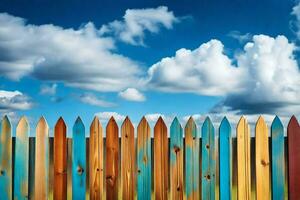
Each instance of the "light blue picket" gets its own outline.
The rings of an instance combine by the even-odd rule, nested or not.
[[[211,121],[209,117],[207,117],[204,122],[203,126],[202,127],[202,199],[209,200],[214,200],[215,198],[215,185],[216,165],[215,144],[215,135],[214,128]]]
[[[12,127],[10,122],[7,116],[4,116],[0,124],[0,176],[0,193],[2,198],[7,200],[12,199]]]
[[[219,159],[220,179],[220,199],[223,200],[230,200],[232,196],[232,162],[232,142],[231,127],[229,122],[227,118],[225,117],[224,117],[219,128]]]
[[[170,130],[170,195],[171,199],[179,199],[177,200],[183,199],[183,131],[179,121],[177,117],[175,117],[171,125]]]
[[[272,152],[272,195],[273,199],[284,199],[285,179],[285,166],[284,145],[284,129],[282,124],[279,118],[276,116],[271,126]]]
[[[23,116],[20,120],[17,126],[16,131],[15,152],[14,176],[14,199],[22,200],[24,199],[25,200],[29,198],[28,180],[29,174],[29,125],[27,121],[26,117]]]
[[[81,119],[78,117],[73,127],[73,131],[72,158],[72,199],[77,200],[85,199],[86,185],[86,146],[85,129],[84,125]]]
[[[185,127],[185,173],[186,195],[186,199],[189,200],[195,200],[200,199],[200,155],[199,136],[199,132],[197,131],[197,127],[192,117],[190,117]]]

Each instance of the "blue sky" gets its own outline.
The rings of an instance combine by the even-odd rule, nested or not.
[[[300,9],[296,1],[200,1],[196,3],[192,1],[128,1],[124,2],[100,1],[5,1],[0,1],[0,115],[8,114],[14,122],[22,115],[26,115],[34,125],[41,115],[45,116],[50,126],[54,125],[59,116],[63,116],[69,126],[79,114],[86,124],[90,123],[94,115],[98,115],[104,124],[111,114],[121,121],[125,115],[129,115],[133,122],[137,123],[143,115],[147,115],[150,121],[155,121],[159,115],[163,115],[168,122],[177,114],[183,123],[189,115],[194,115],[195,119],[202,122],[205,115],[210,115],[216,123],[226,114],[235,124],[241,115],[245,115],[254,122],[259,114],[264,114],[269,122],[276,114],[286,119],[293,114],[300,116],[300,74],[299,69]]]

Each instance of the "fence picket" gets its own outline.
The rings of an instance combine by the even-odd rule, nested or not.
[[[216,183],[215,179],[216,173],[216,165],[215,144],[215,137],[214,128],[211,121],[209,117],[207,117],[204,122],[202,128],[202,199],[210,199],[214,200],[215,198],[215,191]]]
[[[54,164],[54,183],[53,196],[54,200],[67,199],[67,145],[66,130],[66,126],[64,121],[62,117],[60,117],[55,126],[54,135],[54,151],[53,156],[54,156],[53,160]]]
[[[39,200],[48,199],[49,176],[49,130],[48,125],[44,117],[41,117],[37,124],[36,131],[35,152],[35,187],[34,192],[35,190],[34,199]]]
[[[276,116],[272,124],[271,129],[272,151],[271,149],[272,155],[272,197],[278,199],[284,199],[285,179],[285,165],[284,144],[284,129],[282,124],[279,118]]]
[[[119,144],[118,127],[116,122],[114,118],[112,117],[111,117],[107,125],[106,130],[106,199],[114,200],[118,199],[118,177],[119,171],[118,173],[119,167]]]
[[[200,199],[200,155],[199,136],[199,132],[197,131],[197,127],[192,117],[190,117],[185,127],[185,166],[186,170],[185,174],[186,194],[186,196],[187,200],[196,200]]]
[[[176,199],[178,200],[183,199],[183,133],[182,128],[179,121],[178,120],[176,116],[172,123],[170,129],[170,193],[170,198],[172,199]]]
[[[137,199],[140,200],[150,200],[151,198],[151,165],[152,161],[151,156],[151,142],[150,127],[145,117],[143,117],[138,126],[137,131],[137,165],[138,171],[137,169],[138,174],[137,181],[138,181],[137,186]]]
[[[219,166],[220,174],[220,199],[225,200],[230,200],[232,196],[232,144],[231,127],[229,122],[226,117],[224,117],[219,128],[219,142],[220,140],[219,147],[220,145],[219,152],[219,162],[220,168]]]
[[[78,117],[75,122],[75,123],[73,127],[73,133],[72,140],[73,138],[72,149],[72,199],[85,199],[86,183],[86,143],[85,132],[85,128],[81,119]]]
[[[89,152],[90,153],[89,162],[90,162],[89,166],[90,180],[89,178],[90,183],[89,187],[90,191],[90,199],[93,200],[102,199],[104,198],[103,194],[104,189],[103,180],[104,173],[103,166],[103,136],[102,127],[98,118],[99,117],[95,117],[90,127]]]
[[[1,122],[0,127],[0,167],[1,171],[0,180],[0,193],[3,198],[8,200],[12,199],[12,182],[13,184],[12,177],[12,128],[11,124],[7,116],[4,116]]]
[[[169,179],[168,178],[168,143],[167,128],[162,118],[160,116],[156,123],[154,129],[154,187],[155,199],[164,200],[168,199],[168,187],[169,189],[168,183]]]
[[[27,120],[26,117],[22,117],[19,122],[17,126],[16,133],[15,156],[14,175],[14,199],[22,200],[23,199],[28,199],[29,197],[29,185],[28,187],[29,179],[29,125]]]
[[[300,168],[300,128],[297,120],[295,116],[293,116],[290,120],[287,128],[288,144],[288,156],[289,180],[289,193],[288,195],[290,200],[296,200],[300,199],[300,189],[299,191],[300,185],[300,172],[299,174]]]
[[[238,180],[237,184],[238,190],[238,199],[249,200],[251,199],[251,180],[250,149],[250,128],[245,118],[241,117],[240,121],[238,122],[237,129],[237,162],[238,174],[237,172]]]

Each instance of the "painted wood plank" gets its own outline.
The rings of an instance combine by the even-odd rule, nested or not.
[[[104,193],[103,176],[104,178],[103,161],[103,130],[100,122],[98,118],[99,117],[95,117],[90,127],[90,131],[89,148],[90,155],[89,159],[90,165],[89,167],[90,179],[89,178],[90,184],[89,188],[90,190],[90,199],[93,200],[102,199],[104,198],[103,193]]]
[[[35,152],[35,183],[34,196],[36,200],[39,200],[48,199],[49,175],[49,130],[48,125],[44,117],[41,117],[39,121],[38,122],[36,129]]]
[[[60,117],[55,126],[54,135],[54,146],[53,144],[54,151],[53,155],[54,169],[54,181],[53,196],[54,200],[68,199],[67,198],[67,145],[66,130],[66,126],[64,121],[62,117]]]
[[[272,147],[272,195],[273,199],[284,199],[285,197],[285,190],[284,192],[285,186],[285,164],[284,143],[284,128],[279,118],[279,117],[276,116],[272,123],[271,128],[271,137],[272,143],[271,141]]]
[[[202,199],[207,199],[207,200],[211,199],[214,200],[215,198],[215,193],[216,183],[215,179],[216,173],[216,165],[215,144],[215,135],[214,128],[211,121],[209,117],[207,117],[204,122],[202,128]]]
[[[151,165],[152,161],[151,156],[151,142],[150,127],[145,117],[143,117],[139,124],[137,128],[137,169],[138,167],[137,173],[138,171],[137,180],[137,199],[140,200],[150,200],[151,198],[151,179],[152,181]]]
[[[183,148],[184,150],[183,143],[183,131],[179,121],[177,117],[176,116],[172,123],[170,129],[170,198],[173,199],[182,200],[183,198]]]
[[[219,162],[220,168],[219,166],[220,174],[220,199],[225,200],[230,200],[232,197],[232,142],[231,127],[229,122],[227,118],[225,117],[224,117],[219,128]]]
[[[168,188],[169,190],[168,181],[169,181],[168,176],[168,143],[167,128],[162,118],[160,116],[159,118],[155,125],[154,130],[154,189],[155,199],[162,200],[166,200],[168,197]]]
[[[0,170],[1,168],[0,175],[0,193],[3,199],[8,199],[6,200],[12,199],[12,127],[10,121],[7,116],[4,116],[1,122],[0,127],[0,157]]]
[[[293,200],[297,200],[300,199],[300,152],[300,128],[297,120],[295,116],[292,116],[292,117],[289,122],[287,129],[288,143],[288,155],[289,181],[289,190],[288,195],[289,199]]]
[[[111,117],[107,125],[106,130],[106,199],[113,200],[119,199],[118,198],[118,191],[119,161],[119,145],[118,128],[117,124],[114,118],[112,117]]]
[[[80,117],[78,117],[75,122],[74,126],[73,127],[73,133],[72,140],[73,138],[72,151],[72,199],[77,200],[85,199],[86,191],[86,146],[85,129],[84,125]]]
[[[127,116],[124,121],[121,128],[121,177],[122,199],[131,200],[133,200],[135,195],[135,160],[136,162],[135,153],[134,132],[134,128],[128,116]]]
[[[192,117],[190,117],[185,127],[185,182],[186,186],[185,190],[186,194],[186,199],[189,200],[196,200],[200,199],[200,155],[199,136],[199,132],[197,131],[197,127]]]
[[[250,128],[245,118],[243,117],[242,116],[238,123],[237,128],[237,179],[238,199],[249,200],[251,199],[251,169],[250,160],[251,162],[250,155]]]
[[[29,197],[29,189],[28,185],[29,181],[29,131],[29,125],[27,119],[23,116],[20,120],[17,126],[16,131],[15,155],[14,174],[14,199],[22,200],[23,199],[28,199]]]
[[[255,152],[256,174],[256,198],[259,200],[266,199],[270,199],[270,165],[269,154],[268,133],[268,128],[262,116],[260,116],[256,124],[255,131]]]

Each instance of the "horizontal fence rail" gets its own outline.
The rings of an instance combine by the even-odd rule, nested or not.
[[[113,117],[107,122],[105,139],[101,123],[96,116],[88,129],[78,116],[72,128],[72,138],[67,138],[67,127],[63,118],[59,118],[54,128],[54,137],[49,137],[49,128],[45,118],[41,117],[36,126],[36,137],[29,137],[30,128],[26,117],[22,117],[17,125],[15,138],[12,133],[13,128],[7,115],[0,122],[0,199],[34,199],[38,200],[49,199],[61,200],[68,199],[147,199],[179,199],[193,200],[198,199],[246,199],[285,199],[300,200],[300,129],[299,124],[295,116],[290,119],[285,138],[284,127],[279,118],[275,117],[270,129],[262,117],[259,117],[256,124],[254,138],[250,136],[250,127],[246,119],[242,116],[236,127],[232,127],[226,117],[221,122],[219,127],[215,127],[208,116],[199,128],[191,116],[183,127],[177,118],[173,120],[169,130],[161,116],[157,121],[153,130],[154,138],[151,138],[151,129],[145,117],[139,123],[136,130],[127,116],[120,128]],[[90,131],[90,137],[86,138],[85,133]],[[236,137],[231,136],[236,130]]]

